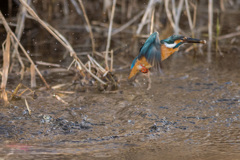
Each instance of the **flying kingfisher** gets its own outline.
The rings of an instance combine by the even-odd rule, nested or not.
[[[205,44],[207,42],[204,40],[194,39],[179,35],[173,35],[167,38],[160,41],[158,32],[153,32],[149,37],[141,48],[140,51],[139,55],[133,60],[131,67],[131,71],[129,76],[128,79],[130,79],[135,76],[138,72],[147,73],[148,73],[149,69],[149,68],[154,67],[158,69],[160,69],[160,62],[166,59],[175,52],[178,51],[180,46],[185,43],[201,43]]]

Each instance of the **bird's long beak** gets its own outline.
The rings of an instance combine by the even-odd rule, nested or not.
[[[206,42],[206,40],[194,39],[195,38],[184,37],[183,40],[184,43],[200,43],[205,44]]]

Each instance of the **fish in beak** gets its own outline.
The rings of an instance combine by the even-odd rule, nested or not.
[[[184,37],[183,40],[182,38],[183,43],[199,43],[206,44],[206,40],[195,39],[195,38]]]

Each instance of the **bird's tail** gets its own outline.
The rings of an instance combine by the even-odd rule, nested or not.
[[[132,68],[129,76],[128,79],[130,79],[136,75],[139,71],[137,67],[137,65],[134,65]]]
[[[133,61],[131,65],[131,69],[130,67],[131,71],[130,74],[128,78],[129,79],[130,79],[138,73],[140,71],[138,71],[136,66],[135,65],[137,61],[138,57],[136,57]]]

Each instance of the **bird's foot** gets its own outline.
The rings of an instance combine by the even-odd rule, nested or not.
[[[151,85],[152,81],[151,80],[150,73],[149,71],[147,75],[148,77],[148,86],[147,90],[150,90],[151,89]]]
[[[147,90],[150,90],[151,88],[151,80],[150,78],[148,82],[148,86]]]

